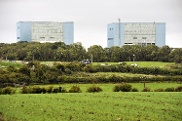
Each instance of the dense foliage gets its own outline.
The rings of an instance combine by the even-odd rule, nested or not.
[[[130,61],[162,61],[166,62],[171,61],[178,63],[182,63],[182,48],[179,48],[173,49],[167,46],[164,46],[160,48],[154,45],[148,46],[143,46],[135,45],[131,46],[127,45],[121,46],[123,47],[114,46],[110,48],[104,48],[98,45],[89,46],[88,51],[83,47],[81,43],[75,43],[70,45],[66,45],[62,42],[52,43],[38,43],[34,42],[30,43],[26,42],[17,42],[19,43],[8,44],[0,43],[0,58],[6,60],[4,59],[11,60],[24,60],[28,61],[32,60],[45,61],[80,61],[84,59],[90,59],[94,61],[95,62],[109,62]]]
[[[181,68],[177,69],[166,69],[160,68],[154,67],[156,68],[144,67],[133,67],[124,63],[122,64],[105,65],[83,64],[79,62],[74,62],[58,63],[58,62],[51,65],[41,64],[37,61],[33,62],[29,62],[28,64],[22,64],[22,66],[18,68],[15,68],[15,67],[11,65],[6,68],[7,69],[0,68],[0,87],[15,86],[25,85],[36,84],[48,84],[69,83],[106,83],[137,82],[161,82],[165,81],[172,82],[182,82],[182,70]],[[94,72],[115,72],[139,74],[154,75],[153,77],[141,76],[129,77],[131,76],[121,76],[113,74],[109,75],[105,74],[106,75],[99,74],[94,76]],[[157,76],[159,75],[164,75],[162,76]]]

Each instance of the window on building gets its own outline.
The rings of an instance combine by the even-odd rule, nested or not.
[[[17,39],[20,39],[20,37],[17,37]]]
[[[133,37],[133,39],[137,39],[137,37]]]
[[[147,39],[147,37],[142,37],[142,39]]]
[[[45,39],[45,37],[40,37],[41,39]]]

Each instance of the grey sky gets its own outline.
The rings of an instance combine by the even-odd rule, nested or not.
[[[172,47],[182,47],[182,0],[0,0],[0,43],[9,43],[16,42],[16,22],[21,21],[58,21],[62,22],[67,21],[74,21],[74,38],[75,42],[82,42],[83,46],[88,47],[92,45],[100,45],[106,48],[107,44],[107,23],[117,22],[119,17],[122,23],[123,22],[166,22],[166,44]]]

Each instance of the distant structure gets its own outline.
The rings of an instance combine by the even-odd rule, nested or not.
[[[122,23],[121,24],[120,19],[117,20],[120,22],[116,23],[112,23],[108,24],[107,29],[107,47],[117,46],[130,45],[139,45],[144,46],[151,45],[155,45],[159,47],[161,47],[165,45],[165,34],[166,29],[165,27],[165,23],[146,22],[130,22]]]
[[[55,22],[39,21],[41,22],[35,21],[21,21],[17,23],[17,41],[21,41],[36,42],[42,42],[40,43],[48,42],[52,43],[57,42],[63,42],[68,45],[73,44],[74,42],[74,23],[72,22]]]

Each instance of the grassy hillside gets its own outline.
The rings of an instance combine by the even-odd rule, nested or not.
[[[139,120],[144,121],[152,121],[150,120],[159,121],[182,121],[182,107],[181,109],[182,104],[181,100],[182,100],[182,93],[167,93],[163,92],[163,93],[152,92],[144,93],[140,92],[134,93],[131,92],[127,93],[119,92],[111,93],[107,93],[101,92],[103,93],[82,93],[76,94],[70,93],[48,94],[17,94],[9,96],[10,95],[1,95],[0,98],[1,104],[0,111],[5,119],[16,121],[69,121],[67,120],[76,121],[127,121],[135,121]]]

